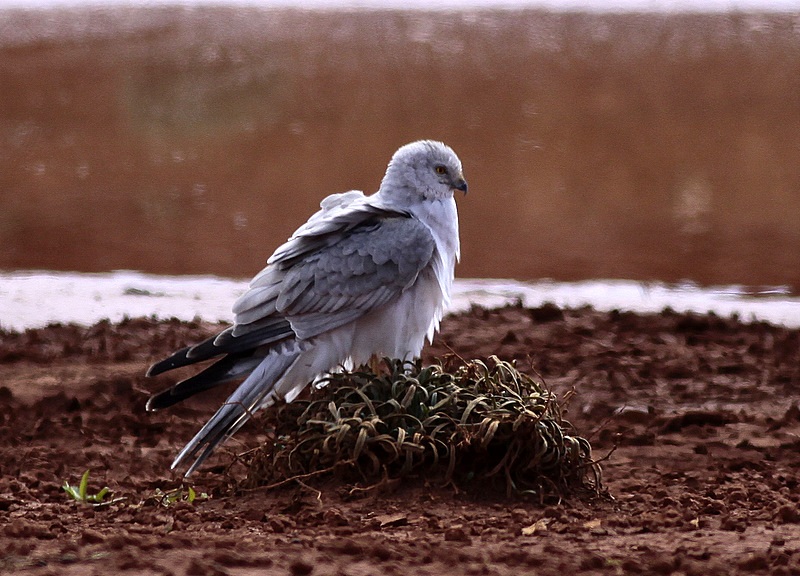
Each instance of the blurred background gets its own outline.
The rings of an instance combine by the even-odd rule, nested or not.
[[[376,189],[392,152],[404,143],[421,138],[442,139],[460,154],[471,191],[459,199],[463,256],[457,277],[573,280],[613,278],[800,288],[800,12],[626,13],[515,9],[384,10],[269,8],[179,5],[0,8],[0,268],[87,271],[130,269],[162,274],[209,274],[248,278],[262,267],[267,256],[333,192]]]

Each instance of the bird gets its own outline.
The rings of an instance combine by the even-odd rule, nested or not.
[[[377,191],[368,195],[357,189],[324,197],[318,210],[279,247],[233,305],[233,324],[202,342],[181,349],[150,367],[146,375],[152,377],[171,370],[211,360],[216,360],[192,376],[148,398],[146,411],[162,410],[196,394],[235,380],[242,381],[219,409],[175,457],[171,470],[189,465],[184,475],[188,477],[257,411],[280,401],[291,402],[312,382],[337,369],[362,365],[374,358],[418,359],[426,339],[432,342],[450,298],[456,264],[460,259],[459,223],[455,195],[468,190],[460,159],[452,148],[437,140],[420,140],[402,146],[392,155]]]

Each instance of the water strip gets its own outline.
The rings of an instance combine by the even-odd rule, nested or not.
[[[197,319],[228,322],[233,318],[230,309],[234,300],[247,289],[247,281],[209,276],[160,276],[131,271],[120,271],[98,274],[39,271],[0,272],[0,327],[7,330],[21,330],[39,327],[55,322],[89,325],[106,318],[116,322],[126,317],[151,316],[162,319],[174,317],[183,320]],[[476,305],[491,308],[519,302],[525,306],[534,307],[550,302],[562,307],[591,306],[599,310],[625,310],[643,313],[659,312],[668,307],[676,311],[713,312],[725,318],[735,314],[745,321],[759,320],[800,328],[800,298],[794,297],[781,287],[755,290],[740,286],[703,288],[692,284],[670,285],[659,283],[642,283],[624,280],[596,280],[577,282],[519,282],[511,280],[457,279],[449,312],[459,312]]]

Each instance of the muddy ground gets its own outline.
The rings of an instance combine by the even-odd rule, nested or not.
[[[63,326],[1,335],[0,361],[0,572],[37,575],[104,574],[214,575],[265,574],[319,575],[502,574],[800,574],[800,363],[800,331],[706,315],[603,313],[591,310],[527,309],[512,307],[492,311],[480,309],[445,319],[437,344],[426,351],[427,358],[452,350],[467,358],[497,354],[535,368],[558,394],[576,390],[566,417],[591,441],[598,459],[615,449],[603,464],[606,496],[572,496],[561,502],[545,504],[490,495],[481,498],[418,481],[354,497],[334,482],[235,493],[232,481],[245,475],[233,455],[258,445],[262,432],[257,420],[246,427],[190,482],[199,497],[166,505],[158,495],[181,487],[181,477],[168,471],[171,459],[225,397],[215,393],[170,411],[148,414],[143,409],[147,394],[169,383],[171,377],[149,380],[142,375],[149,362],[214,330],[216,326],[134,319],[115,326],[104,322],[90,328]],[[65,480],[75,484],[90,467],[89,494],[108,486],[107,506],[96,507],[70,500],[61,487]]]

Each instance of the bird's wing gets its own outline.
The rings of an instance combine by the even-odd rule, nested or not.
[[[340,239],[342,234],[363,223],[366,218],[388,213],[385,209],[374,205],[372,198],[364,195],[362,191],[352,191],[329,195],[320,204],[320,210],[311,216],[308,221],[298,228],[287,241],[274,252],[267,262],[268,265],[274,265],[281,269],[291,266],[295,259],[336,242]],[[269,267],[253,279],[250,286],[257,285],[262,274],[267,271]]]
[[[235,324],[231,336],[235,338],[248,333],[249,329],[276,317],[286,318],[298,338],[305,340],[348,323],[384,304],[413,284],[419,274],[433,259],[435,247],[433,235],[425,224],[407,214],[371,208],[341,219],[334,231],[324,225],[322,234],[295,236],[285,246],[292,245],[277,258],[273,256],[269,265],[251,284],[251,289],[234,304]]]
[[[218,444],[231,436],[265,401],[280,378],[297,362],[304,347],[314,347],[308,341],[318,335],[353,321],[386,303],[415,282],[418,276],[434,259],[435,241],[427,225],[406,214],[383,212],[379,217],[370,215],[353,225],[353,215],[341,229],[305,238],[282,270],[275,263],[268,265],[268,272],[234,305],[236,324],[212,340],[201,343],[201,347],[235,351],[205,370],[215,382],[209,382],[202,373],[151,400],[151,409],[167,406],[241,372],[240,363],[253,371],[175,459],[173,469],[187,459],[196,458],[186,474],[191,474],[211,453]],[[269,346],[267,360],[252,367],[250,358],[238,343],[239,339],[260,342],[264,333],[282,332],[281,322],[287,323],[297,338],[277,341]]]
[[[273,255],[271,262],[251,283],[250,289],[234,304],[235,322],[233,326],[195,345],[186,347],[150,367],[148,376],[226,355],[223,360],[180,384],[181,390],[174,388],[151,400],[147,407],[154,409],[172,404],[187,396],[237,377],[241,371],[281,342],[297,338],[308,339],[354,320],[390,299],[414,281],[418,273],[431,261],[435,243],[427,226],[407,214],[370,205],[360,191],[330,196],[323,201],[322,208]]]
[[[250,288],[234,305],[234,312],[259,307],[243,317],[237,317],[236,322],[233,326],[199,343],[177,351],[169,357],[154,364],[149,369],[147,375],[154,376],[170,370],[229,354],[246,356],[256,348],[269,346],[296,336],[291,323],[270,304],[277,299],[284,276],[300,259],[335,243],[352,229],[364,224],[366,220],[379,216],[398,216],[397,212],[387,210],[374,206],[371,199],[358,190],[344,193],[333,194],[322,200],[320,210],[310,217],[270,258],[267,266],[251,281]]]

